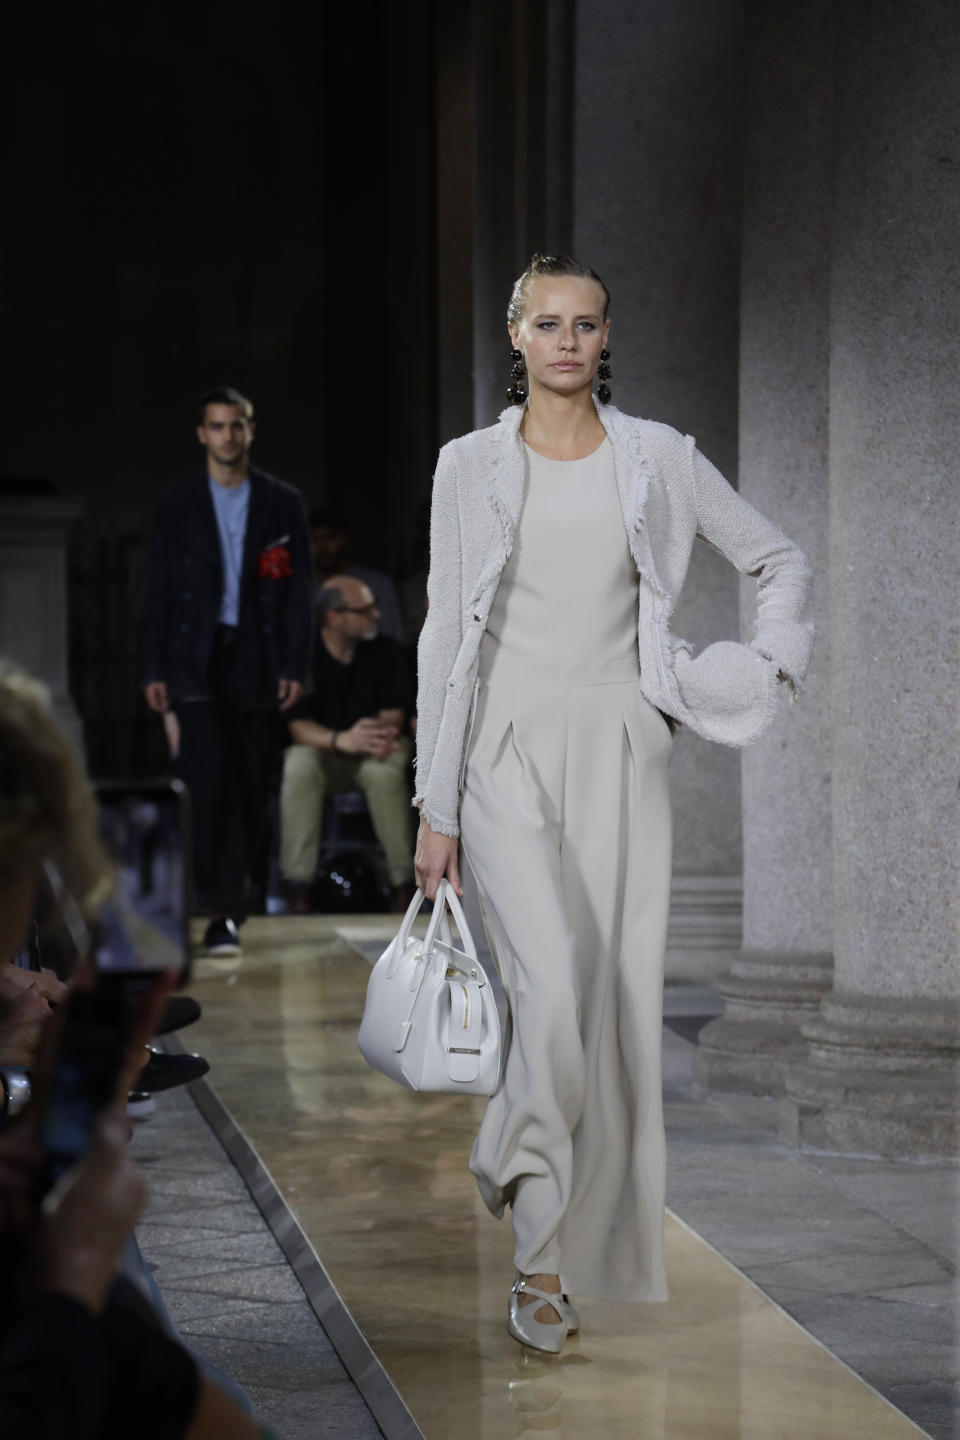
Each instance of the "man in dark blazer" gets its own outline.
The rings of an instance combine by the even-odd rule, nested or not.
[[[211,915],[205,938],[207,954],[239,954],[238,925],[243,917],[244,880],[260,859],[270,780],[278,741],[276,715],[299,700],[310,665],[313,589],[311,552],[302,501],[297,489],[252,467],[248,459],[254,432],[252,403],[234,389],[222,386],[202,396],[197,434],[208,461],[204,472],[168,488],[161,496],[156,515],[145,608],[145,696],[156,713],[175,712],[179,729],[179,773],[191,790],[194,819],[194,855],[197,901]]]

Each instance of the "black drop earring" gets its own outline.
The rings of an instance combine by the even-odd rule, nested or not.
[[[527,400],[527,392],[521,383],[526,375],[526,371],[522,351],[514,347],[511,351],[512,368],[511,373],[511,383],[507,391],[507,397],[510,404],[521,405]]]
[[[597,392],[597,397],[600,402],[605,405],[609,403],[611,398],[611,391],[609,386],[606,382],[612,377],[612,371],[608,363],[610,356],[610,349],[602,348],[600,355],[600,363],[597,370],[597,377],[599,381]]]

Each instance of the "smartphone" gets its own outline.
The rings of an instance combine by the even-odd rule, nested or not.
[[[124,1054],[131,1015],[132,998],[126,986],[109,977],[98,977],[96,988],[89,992],[73,991],[63,1016],[53,1016],[48,1024],[56,1035],[51,1052],[41,1058],[37,1077],[38,1141],[43,1154],[39,1190],[44,1195],[59,1176],[86,1152],[97,1118],[113,1097]]]
[[[91,987],[74,989],[63,1016],[52,1017],[52,1048],[38,1070],[39,1141],[45,1157],[41,1187],[43,1192],[86,1151],[98,1114],[113,1098],[131,1024],[144,995],[161,971],[176,969],[181,986],[189,976],[190,859],[188,799],[179,781],[111,782],[97,784],[101,838],[115,865],[115,887],[88,933],[74,901],[61,890],[57,897],[62,916],[78,950],[88,949],[96,966]]]
[[[136,975],[176,968],[181,988],[189,978],[190,960],[189,921],[191,906],[190,824],[188,794],[181,781],[99,782],[96,787],[99,804],[101,838],[115,865],[115,891],[101,909],[94,939],[94,960],[100,973]]]

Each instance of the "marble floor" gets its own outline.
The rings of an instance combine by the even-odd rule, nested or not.
[[[181,1340],[203,1361],[212,1364],[247,1394],[257,1420],[284,1440],[317,1440],[317,1413],[324,1414],[324,1434],[356,1440],[378,1440],[382,1433],[345,1369],[251,1194],[188,1094],[176,1088],[158,1097],[155,1114],[134,1126],[133,1157],[148,1186],[149,1206],[136,1231],[141,1252]]]
[[[667,1249],[671,1299],[663,1305],[625,1307],[583,1302],[583,1330],[555,1361],[522,1349],[506,1335],[503,1319],[511,1271],[511,1231],[484,1210],[464,1162],[484,1103],[464,1097],[412,1095],[368,1069],[354,1043],[370,968],[355,946],[392,932],[389,917],[272,917],[247,922],[242,961],[199,960],[191,990],[205,1010],[189,1041],[211,1061],[210,1084],[263,1163],[423,1435],[430,1440],[501,1440],[549,1431],[565,1437],[691,1440],[891,1440],[925,1433],[856,1376],[678,1218],[667,1215]]]

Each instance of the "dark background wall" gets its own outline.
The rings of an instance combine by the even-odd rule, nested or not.
[[[104,6],[63,13],[52,27],[47,12],[22,8],[6,21],[3,66],[6,222],[0,234],[0,372],[5,416],[0,438],[0,484],[7,491],[32,476],[85,503],[71,546],[71,685],[88,727],[94,767],[137,765],[157,738],[138,702],[139,627],[148,536],[157,493],[201,461],[194,433],[196,396],[213,383],[234,383],[256,403],[258,463],[299,486],[307,503],[335,499],[356,529],[358,556],[397,573],[413,563],[418,503],[427,496],[438,442],[471,426],[471,98],[468,0],[404,6],[373,2],[358,12],[345,6],[256,6],[240,2],[183,9]]]
[[[210,383],[233,382],[257,404],[259,462],[300,486],[308,500],[339,494],[350,512],[363,515],[370,546],[388,551],[410,492],[427,490],[437,436],[437,397],[431,365],[437,324],[435,168],[436,42],[433,6],[365,5],[362,28],[350,6],[274,7],[201,5],[191,10],[108,6],[69,13],[52,29],[44,12],[20,10],[5,37],[7,223],[1,236],[4,423],[0,444],[0,473],[47,476],[60,489],[87,499],[90,534],[146,529],[158,488],[195,466],[194,397]],[[455,29],[456,3],[444,6],[444,27]]]

